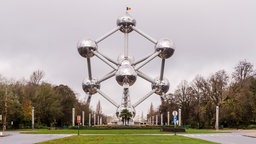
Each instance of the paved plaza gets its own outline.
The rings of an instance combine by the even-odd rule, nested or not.
[[[53,139],[56,139],[70,136],[73,134],[21,134],[18,132],[5,132],[10,136],[0,137],[0,144],[32,144],[36,143]]]

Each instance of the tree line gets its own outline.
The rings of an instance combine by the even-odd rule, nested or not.
[[[157,115],[164,114],[164,123],[167,123],[167,111],[171,112],[180,108],[182,111],[182,124],[197,128],[212,128],[215,124],[215,110],[216,106],[219,106],[220,112],[219,116],[220,124],[226,127],[232,127],[247,126],[251,124],[256,124],[256,74],[251,63],[244,60],[238,63],[231,75],[228,75],[225,70],[220,70],[214,73],[207,78],[197,75],[191,82],[183,81],[179,84],[175,91],[166,95],[166,100],[155,110],[152,105],[147,116],[149,117]],[[76,95],[70,87],[62,84],[57,86],[43,81],[44,72],[39,70],[32,73],[29,80],[21,80],[17,81],[13,80],[8,80],[0,75],[0,115],[2,115],[2,119],[0,122],[2,124],[6,121],[7,127],[18,128],[31,128],[32,114],[32,106],[35,110],[35,127],[38,128],[42,127],[59,126],[57,127],[70,126],[72,123],[72,108],[76,108],[76,115],[85,112],[85,123],[87,123],[88,125],[89,113],[94,113],[102,117],[104,123],[106,123],[106,117],[103,113],[99,101],[95,112],[92,111],[85,102],[78,100]]]
[[[13,80],[8,80],[0,75],[0,115],[2,115],[2,119],[0,123],[2,126],[6,121],[6,127],[13,128],[31,128],[32,114],[32,107],[34,107],[35,123],[35,128],[55,126],[59,127],[68,126],[72,125],[72,108],[75,108],[76,112],[76,115],[80,114],[81,116],[83,110],[85,113],[85,123],[88,123],[89,113],[93,112],[88,106],[85,102],[78,100],[76,95],[71,88],[66,85],[61,84],[56,86],[41,80],[45,76],[43,71],[38,70],[33,72],[28,81],[24,80],[17,81]],[[104,120],[104,114],[99,114],[102,115]]]
[[[238,63],[235,67],[231,75],[228,75],[225,70],[220,70],[206,78],[202,76],[198,75],[190,82],[184,81],[180,82],[175,91],[166,95],[166,100],[155,111],[151,104],[148,115],[148,118],[155,115],[164,114],[164,121],[166,124],[167,118],[167,111],[171,112],[180,108],[182,111],[182,124],[197,128],[213,128],[215,124],[216,116],[216,106],[219,106],[219,124],[224,127],[246,127],[252,124],[256,124],[256,74],[251,63],[244,60]]]

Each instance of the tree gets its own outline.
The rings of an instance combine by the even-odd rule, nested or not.
[[[209,82],[211,88],[210,91],[210,97],[213,103],[217,106],[219,106],[223,100],[224,100],[225,96],[224,94],[227,87],[228,81],[228,76],[224,70],[220,70],[210,77]]]
[[[57,122],[57,126],[67,126],[71,124],[71,110],[74,106],[79,114],[80,113],[85,112],[85,122],[88,121],[89,113],[90,109],[82,102],[78,101],[74,92],[67,86],[63,85],[55,86],[49,83],[41,82],[41,80],[45,74],[41,71],[35,71],[31,76],[29,81],[27,82],[24,80],[19,81],[11,80],[11,81],[6,79],[0,75],[0,114],[3,115],[3,120],[5,121],[7,129],[10,125],[12,120],[13,122],[12,128],[26,128],[31,127],[31,123],[32,107],[35,107],[35,127],[46,126],[51,126],[52,124]]]
[[[37,71],[34,71],[30,77],[30,83],[37,85],[40,83],[45,74],[44,72],[40,70],[35,70]]]
[[[242,61],[241,60],[235,68],[235,70],[232,75],[234,79],[238,82],[240,82],[251,76],[255,75],[253,68],[253,65],[249,62],[248,62],[245,60]]]
[[[225,123],[225,125],[238,128],[241,125],[247,125],[251,123],[255,118],[255,110],[254,112],[256,101],[255,96],[253,92],[253,87],[255,78],[255,74],[253,69],[253,65],[245,60],[244,61],[240,61],[236,67],[235,68],[233,73],[232,74],[233,79],[234,79],[227,89],[226,95],[227,95],[223,103],[223,111],[222,109],[223,117],[222,119]]]
[[[96,107],[96,114],[102,114],[102,108],[99,100]]]
[[[155,113],[153,104],[151,102],[148,114],[148,116],[153,116],[154,114]]]
[[[59,96],[60,104],[62,107],[61,112],[62,110],[63,116],[59,119],[57,121],[59,126],[66,126],[71,125],[71,117],[72,113],[71,109],[73,108],[77,108],[75,109],[80,112],[81,110],[79,109],[80,107],[78,103],[79,103],[74,92],[68,86],[64,85],[60,84],[62,85],[56,86],[53,89],[54,93],[55,93]],[[84,108],[85,113],[85,117],[86,116],[88,116],[88,110]],[[88,118],[86,117],[86,121]]]
[[[121,117],[124,125],[125,125],[129,124],[129,120],[132,116],[132,113],[127,109],[123,109],[120,114],[119,117]]]
[[[217,119],[217,115],[219,115],[219,111],[217,111],[217,107],[219,107],[221,103],[222,103],[225,96],[224,97],[224,92],[225,92],[228,80],[228,77],[225,71],[224,70],[220,70],[210,77],[209,81],[210,87],[210,95],[211,101],[215,104],[216,108],[216,115],[215,128],[218,129],[219,129],[219,120]]]
[[[50,84],[46,83],[42,83],[38,88],[38,89],[36,93],[36,100],[33,104],[33,105],[35,108],[35,114],[40,125],[41,122],[47,125],[47,126],[51,126],[50,125],[54,120],[59,119],[63,116],[62,109],[63,105],[61,105],[61,99],[60,95],[56,94],[53,90],[53,86]]]
[[[183,112],[182,113],[183,124],[185,124],[185,125],[189,123],[189,117],[191,109],[191,102],[193,97],[192,96],[192,87],[189,86],[187,82],[188,81],[183,81],[178,85],[178,89],[177,89],[174,94],[179,106],[179,108],[181,108]]]
[[[194,124],[191,125],[197,125],[198,128],[202,128],[203,127],[203,123],[201,123],[201,120],[203,120],[203,113],[204,115],[203,106],[204,104],[207,99],[205,96],[206,96],[208,92],[204,89],[204,86],[206,82],[204,78],[202,76],[198,75],[197,75],[193,81],[192,86],[191,84],[193,96],[192,104],[193,106],[191,114],[192,116],[192,120]]]

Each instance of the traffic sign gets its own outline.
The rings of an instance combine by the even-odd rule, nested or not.
[[[177,116],[174,116],[173,118],[174,124],[176,124],[177,118]]]
[[[177,116],[178,112],[177,111],[173,111],[172,114],[173,116]]]
[[[80,124],[81,122],[81,116],[79,115],[77,115],[77,123]]]

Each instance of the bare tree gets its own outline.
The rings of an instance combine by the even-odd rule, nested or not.
[[[233,72],[232,77],[238,82],[240,82],[244,80],[249,77],[254,75],[253,66],[250,62],[248,62],[245,60],[242,61],[241,60],[235,68],[235,71]]]
[[[100,101],[98,101],[96,108],[96,114],[102,114],[102,109]]]
[[[37,71],[34,71],[30,77],[30,81],[33,85],[34,84],[38,85],[41,81],[45,74],[44,72],[40,70],[35,70]]]
[[[228,76],[224,70],[220,70],[210,77],[209,82],[211,89],[210,93],[210,97],[213,103],[217,106],[219,106],[221,102],[222,102],[225,97],[224,93],[227,87],[228,83]]]
[[[155,112],[154,110],[154,106],[153,106],[152,102],[151,102],[148,114],[148,116],[153,116]]]
[[[191,107],[189,106],[191,106],[192,96],[192,87],[188,85],[188,82],[186,81],[182,81],[178,86],[178,88],[175,92],[174,94],[176,99],[177,99],[178,104],[182,110],[183,112],[181,117],[183,118],[183,123],[186,124],[188,123],[189,116],[191,111]]]

